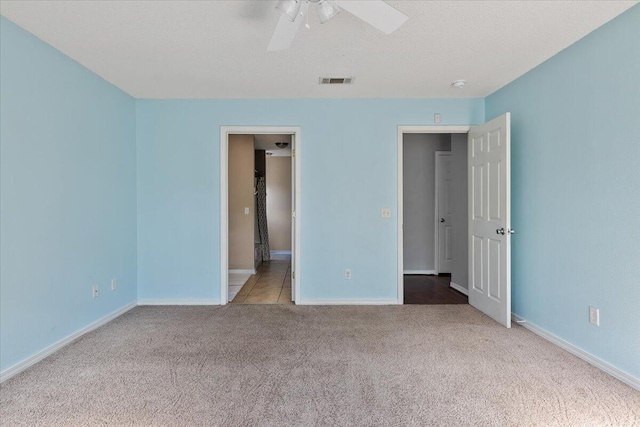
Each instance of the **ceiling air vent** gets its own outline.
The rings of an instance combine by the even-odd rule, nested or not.
[[[351,84],[353,81],[353,77],[320,77],[319,80],[319,84]]]

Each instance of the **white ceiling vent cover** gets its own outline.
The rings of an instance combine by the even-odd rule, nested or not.
[[[354,79],[353,77],[320,77],[319,80],[319,84],[352,84]]]

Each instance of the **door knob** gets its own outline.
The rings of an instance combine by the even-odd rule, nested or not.
[[[499,228],[501,229],[497,229],[496,232],[498,234],[505,235],[505,229],[503,228]]]
[[[445,221],[444,217],[443,219],[442,217],[440,220],[441,223],[444,223]]]

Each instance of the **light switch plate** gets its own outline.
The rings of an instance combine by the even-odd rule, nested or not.
[[[590,323],[596,326],[600,326],[600,317],[599,308],[589,306],[589,317]]]

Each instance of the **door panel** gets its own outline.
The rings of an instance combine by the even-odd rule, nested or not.
[[[452,199],[451,195],[453,174],[451,152],[449,151],[437,151],[435,155],[436,166],[435,170],[436,174],[436,189],[437,207],[436,218],[437,224],[436,228],[437,238],[436,256],[437,260],[436,265],[436,269],[437,273],[451,273],[452,269],[452,207],[451,203]]]
[[[507,327],[511,327],[511,289],[510,242],[511,238],[510,199],[510,114],[508,113],[482,125],[471,128],[468,139],[469,161],[469,260],[470,282],[469,303],[481,311]]]
[[[472,182],[469,187],[472,191],[469,193],[472,197],[472,201],[470,205],[473,209],[472,213],[473,219],[482,220],[484,211],[483,207],[484,191],[484,165],[473,165],[471,174],[470,175]]]

